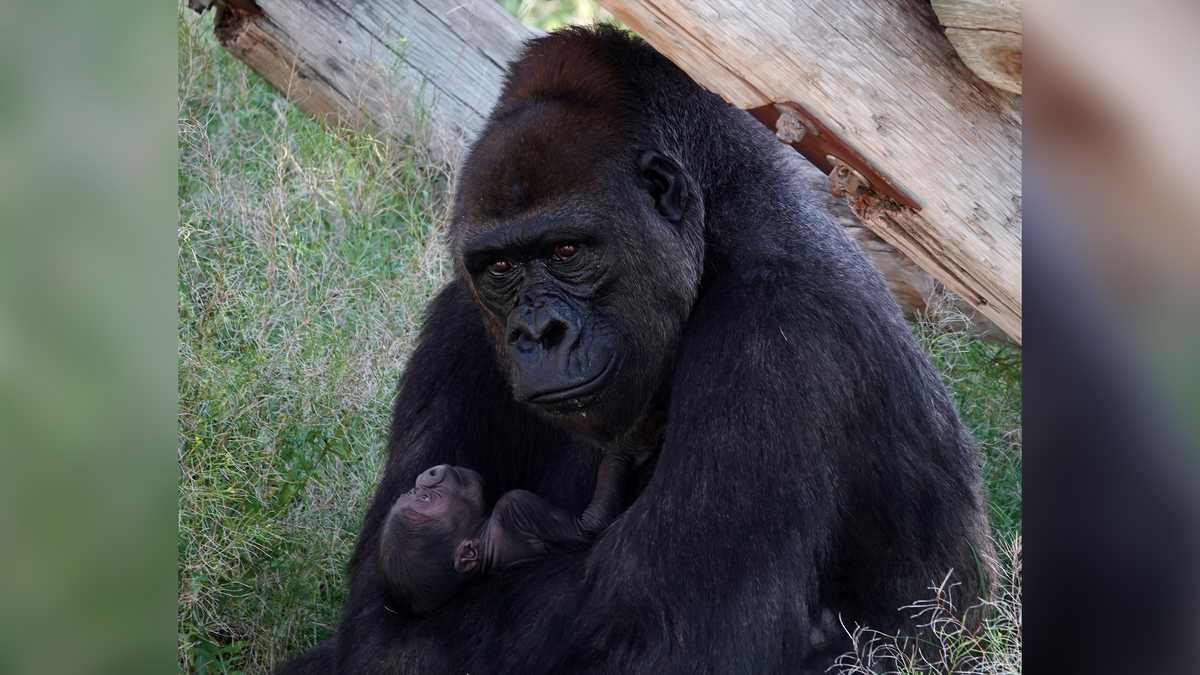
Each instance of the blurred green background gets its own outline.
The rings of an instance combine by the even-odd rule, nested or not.
[[[0,24],[0,431],[0,673],[161,673],[173,656],[175,537],[177,492],[175,247],[177,224],[174,80],[173,5],[119,1],[100,3],[5,3]]]

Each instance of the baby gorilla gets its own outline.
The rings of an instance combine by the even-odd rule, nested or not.
[[[526,490],[511,490],[500,497],[490,515],[485,513],[482,476],[470,469],[447,465],[434,466],[418,475],[413,489],[395,500],[383,525],[378,560],[393,599],[419,614],[439,607],[472,577],[560,551],[586,546],[617,517],[624,505],[629,473],[637,460],[629,454],[606,454],[600,463],[593,499],[579,518]]]

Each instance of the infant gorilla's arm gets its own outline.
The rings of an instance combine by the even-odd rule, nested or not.
[[[621,454],[606,454],[601,461],[591,503],[579,517],[546,501],[534,493],[523,490],[514,490],[504,494],[496,504],[490,519],[489,536],[495,566],[500,567],[547,555],[556,551],[577,549],[586,546],[616,518],[624,508],[630,473],[635,463],[633,456]]]
[[[551,504],[534,493],[524,490],[513,490],[502,495],[493,509],[484,539],[485,559],[490,563],[488,569],[496,569],[538,558],[563,550],[570,550],[586,546],[592,539],[580,529],[578,519],[569,512]]]

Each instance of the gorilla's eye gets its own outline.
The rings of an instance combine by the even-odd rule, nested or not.
[[[496,276],[501,276],[507,274],[513,269],[513,265],[511,261],[503,259],[492,261],[488,267],[490,273]]]
[[[557,244],[554,250],[553,256],[555,260],[561,262],[566,261],[575,256],[578,251],[578,248],[576,244],[567,243]]]

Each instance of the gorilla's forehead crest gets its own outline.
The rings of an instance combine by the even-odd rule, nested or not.
[[[615,59],[628,58],[631,44],[641,43],[617,30],[608,28],[596,31],[564,30],[530,42],[521,58],[513,66],[495,110],[461,169],[454,221],[474,222],[503,220],[543,207],[548,197],[597,190],[606,172],[620,162],[633,163],[628,113],[637,100]]]
[[[481,223],[507,220],[549,206],[548,200],[586,191],[592,193],[602,190],[609,172],[623,162],[633,168],[633,154],[621,152],[621,143],[613,129],[594,111],[558,101],[540,101],[530,103],[514,110],[499,123],[491,124],[471,152],[462,168],[453,222]]]

